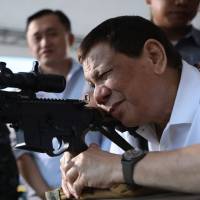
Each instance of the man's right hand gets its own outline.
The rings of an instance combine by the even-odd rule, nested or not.
[[[64,153],[64,154],[61,160],[62,187],[63,191],[67,197],[74,196],[75,198],[79,198],[82,191],[84,187],[106,188],[110,188],[113,184],[120,183],[124,183],[121,164],[121,156],[116,154],[112,154],[101,150],[96,144],[92,144],[88,149],[80,154],[73,158],[71,156],[68,152]]]

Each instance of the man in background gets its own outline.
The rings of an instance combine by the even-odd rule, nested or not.
[[[200,31],[194,27],[191,23],[194,18],[197,14],[199,7],[199,0],[146,0],[146,2],[150,8],[151,18],[152,22],[158,26],[164,31],[168,38],[179,52],[182,56],[184,60],[193,65],[200,64]]]
[[[39,72],[45,74],[57,74],[66,77],[66,89],[61,93],[56,93],[38,92],[37,97],[41,97],[59,99],[80,99],[84,94],[87,87],[83,74],[82,66],[69,56],[69,50],[74,42],[74,36],[71,31],[71,25],[67,16],[62,12],[45,9],[35,13],[27,19],[26,34],[28,46],[34,58],[38,60],[40,65],[39,68]],[[61,178],[60,173],[60,156],[54,157],[50,157],[43,153],[26,152],[17,150],[16,153],[18,166],[21,174],[29,185],[35,190],[31,193],[28,189],[28,199],[43,199],[46,191],[60,186],[60,182]],[[86,143],[89,144],[93,142],[101,145],[101,135],[97,133],[94,133],[86,136]]]

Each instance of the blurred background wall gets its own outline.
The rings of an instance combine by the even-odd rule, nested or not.
[[[91,29],[101,22],[108,18],[117,16],[122,15],[139,15],[149,19],[150,16],[148,7],[145,2],[145,0],[19,0],[15,1],[11,0],[0,0],[0,5],[1,9],[0,16],[0,61],[5,61],[10,64],[11,69],[13,66],[15,71],[25,71],[30,70],[32,59],[30,54],[26,46],[24,30],[25,26],[26,18],[33,13],[39,10],[44,8],[59,9],[66,13],[70,19],[72,23],[72,29],[76,37],[76,43],[74,46],[72,53],[75,58],[76,54],[76,49],[79,43],[83,36],[87,34]],[[200,14],[199,12],[193,23],[196,27],[200,28]]]

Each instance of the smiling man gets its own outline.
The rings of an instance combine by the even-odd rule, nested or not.
[[[91,145],[88,150],[71,159],[69,153],[65,153],[61,160],[62,182],[62,186],[63,190],[68,197],[72,195],[78,198],[81,194],[84,187],[107,188],[119,183],[127,183],[131,186],[138,185],[163,188],[163,189],[195,193],[199,193],[200,175],[199,177],[200,161],[199,157],[200,149],[200,122],[200,104],[200,72],[195,68],[183,61],[163,32],[151,22],[140,17],[134,16],[123,16],[107,20],[95,28],[84,38],[79,49],[79,60],[83,65],[85,77],[94,89],[93,98],[97,106],[108,112],[115,118],[120,120],[126,127],[139,126],[137,133],[147,139],[150,152],[135,149],[130,150],[121,155],[114,154],[102,151],[95,145]]]

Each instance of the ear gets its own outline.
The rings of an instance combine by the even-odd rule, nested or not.
[[[146,0],[146,3],[150,5],[151,4],[151,0]]]
[[[143,50],[153,67],[154,72],[157,74],[162,74],[165,70],[167,66],[167,57],[164,48],[160,42],[154,39],[148,39],[145,43],[143,49]]]

